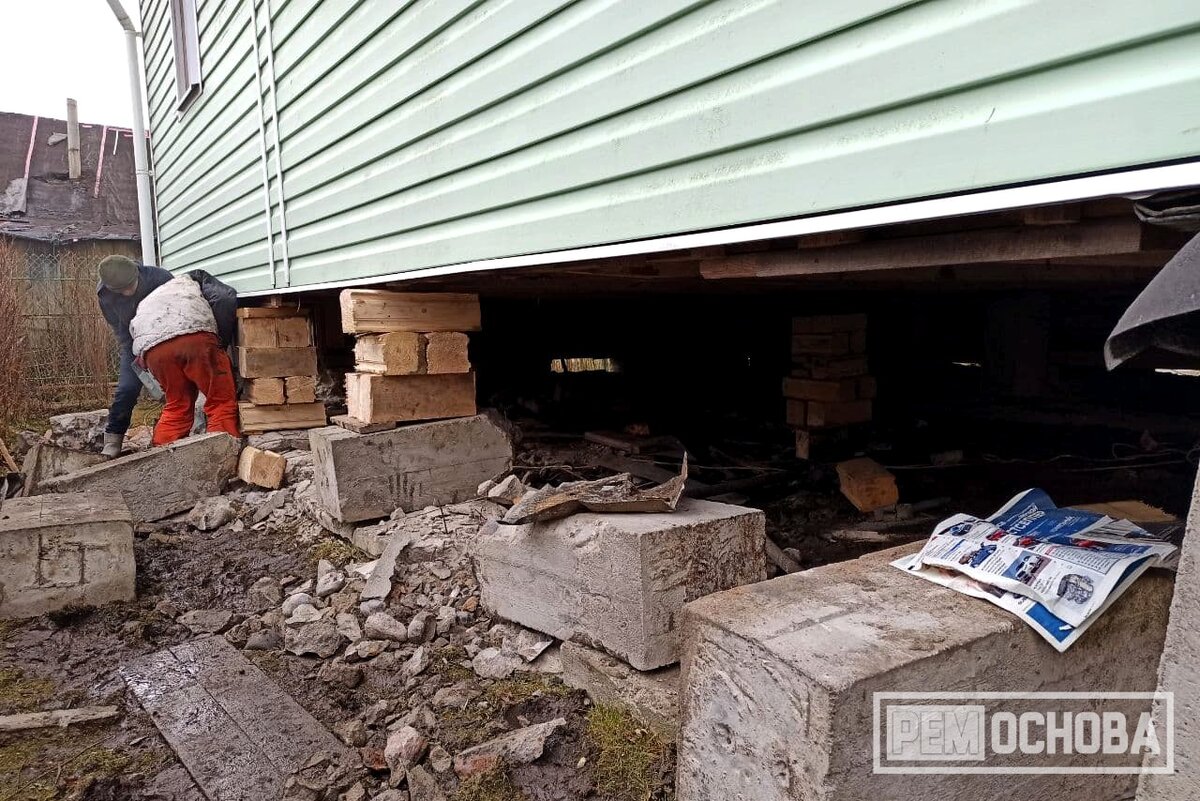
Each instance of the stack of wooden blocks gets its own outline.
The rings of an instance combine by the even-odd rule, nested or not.
[[[783,381],[783,391],[787,407],[787,423],[796,430],[796,456],[810,460],[821,445],[845,440],[848,427],[871,421],[872,403],[876,390],[875,379],[869,375],[866,353],[866,333],[867,319],[865,314],[794,317],[792,329],[792,374]]]
[[[326,425],[325,406],[315,398],[317,363],[310,322],[306,311],[297,308],[264,307],[238,309],[238,366],[240,375],[246,380],[243,401],[239,403],[241,430],[245,433],[318,427]]]
[[[346,375],[347,419],[335,419],[340,425],[358,431],[405,422],[469,416],[476,414],[475,381],[468,355],[468,331],[480,330],[480,309],[477,295],[454,293],[411,293],[350,288],[340,295],[343,330],[356,336],[356,371]]]

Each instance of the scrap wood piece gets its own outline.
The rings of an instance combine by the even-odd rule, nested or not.
[[[584,510],[600,513],[673,512],[687,484],[688,468],[687,457],[685,453],[680,474],[659,485],[645,489],[636,489],[631,474],[625,473],[591,481],[570,482],[556,487],[547,487],[527,492],[504,516],[503,523],[516,525],[534,522],[541,522],[563,518]]]
[[[768,560],[785,574],[789,574],[799,572],[802,568],[799,562],[789,556],[773,541],[768,537],[764,539],[765,554]]]
[[[663,435],[659,436],[650,436],[620,432],[604,431],[590,431],[583,434],[585,440],[611,448],[615,450],[631,454],[638,455],[648,451],[680,446],[679,442],[675,437]]]
[[[7,468],[8,472],[15,473],[21,472],[3,440],[0,438],[0,456],[3,460],[4,464]]]
[[[108,719],[119,716],[117,706],[91,706],[86,707],[0,716],[0,732],[10,732],[52,727],[66,727],[73,724]]]
[[[316,754],[350,762],[354,754],[259,669],[219,636],[190,641],[149,655],[120,669],[120,674],[205,795],[210,801],[254,801],[280,797],[287,777],[302,769]]]
[[[894,475],[873,459],[862,457],[838,463],[836,467],[841,492],[860,512],[870,512],[896,505],[899,500],[899,494]]]
[[[649,481],[663,483],[670,480],[676,476],[675,472],[646,459],[635,459],[615,453],[608,453],[596,460],[596,465],[612,470],[616,473],[628,473],[636,477]],[[685,491],[687,495],[692,496],[696,493],[709,489],[709,485],[692,478],[688,478]]]

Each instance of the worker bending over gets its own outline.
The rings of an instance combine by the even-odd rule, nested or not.
[[[142,385],[137,372],[147,368],[161,386],[166,396],[165,409],[154,432],[153,445],[167,444],[190,434],[198,392],[204,393],[209,432],[222,431],[238,437],[235,376],[226,348],[232,344],[236,327],[236,291],[199,269],[176,278],[161,268],[137,264],[124,256],[110,256],[100,262],[99,304],[119,343],[121,369],[104,440],[104,456],[118,456]]]

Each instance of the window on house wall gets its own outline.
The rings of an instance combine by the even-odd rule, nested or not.
[[[201,93],[202,85],[197,17],[195,0],[170,0],[170,5],[177,90],[177,107],[180,112],[185,111]]]

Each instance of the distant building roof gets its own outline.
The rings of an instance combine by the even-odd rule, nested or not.
[[[42,241],[65,242],[77,240],[138,240],[139,234],[136,182],[131,130],[80,123],[82,175],[78,181],[68,180],[66,120],[0,112],[0,234]]]

